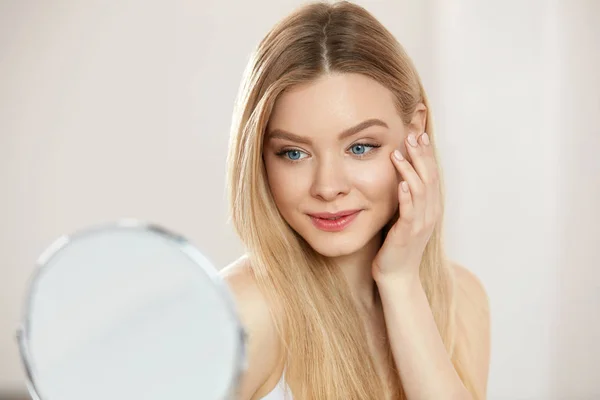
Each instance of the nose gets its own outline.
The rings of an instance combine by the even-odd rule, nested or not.
[[[344,168],[343,160],[332,157],[326,159],[322,159],[316,163],[313,182],[311,188],[311,195],[316,198],[326,201],[332,201],[348,193],[350,189],[350,185],[347,174]]]

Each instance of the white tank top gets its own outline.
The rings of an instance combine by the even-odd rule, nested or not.
[[[285,377],[285,371],[279,381],[273,389],[273,390],[263,397],[262,396],[262,400],[293,400],[293,398],[289,388],[285,382],[284,375]]]

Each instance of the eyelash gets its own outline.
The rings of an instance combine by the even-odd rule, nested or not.
[[[293,160],[285,156],[287,154],[292,151],[298,151],[304,153],[304,151],[298,149],[292,148],[285,148],[276,153],[276,155],[282,158],[286,161],[293,163],[297,163],[303,160]],[[368,143],[356,143],[349,147],[351,148],[357,146],[370,147],[368,148],[376,149],[382,146],[378,144]],[[361,158],[368,156],[374,150],[370,150],[369,152],[361,154],[351,154],[354,156]]]

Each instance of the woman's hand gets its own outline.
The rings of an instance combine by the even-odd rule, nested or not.
[[[428,136],[425,132],[417,139],[414,134],[409,134],[405,142],[406,148],[412,162],[401,156],[399,149],[392,153],[392,162],[400,174],[403,180],[398,186],[399,208],[399,218],[389,231],[381,248],[374,259],[372,267],[372,274],[376,282],[391,279],[419,279],[419,268],[425,247],[441,214],[441,204],[438,168]]]

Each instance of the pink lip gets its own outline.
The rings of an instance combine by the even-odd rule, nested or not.
[[[323,212],[325,213],[310,213],[308,214],[312,217],[319,218],[333,218],[342,217],[357,213],[357,212],[362,211],[359,209],[355,209],[351,210],[345,210],[335,213]]]
[[[314,226],[321,230],[329,232],[336,232],[341,231],[347,227],[358,215],[361,210],[349,210],[336,213],[327,213],[309,214],[309,215]],[[335,220],[325,218],[337,218]]]

